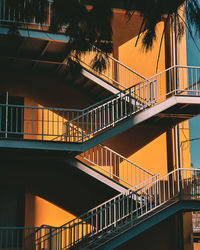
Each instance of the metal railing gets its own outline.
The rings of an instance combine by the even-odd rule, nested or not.
[[[0,104],[0,137],[19,137],[24,139],[45,140],[52,140],[72,142],[83,142],[91,137],[95,133],[100,132],[101,130],[113,125],[118,122],[147,107],[152,103],[141,98],[140,97],[140,92],[145,91],[149,85],[145,83],[138,84],[126,90],[121,91],[117,94],[103,100],[87,108],[81,110],[79,109],[66,109],[60,108],[40,107],[6,104]]]
[[[0,249],[8,250],[13,249],[22,249],[26,250],[33,249],[37,250],[44,249],[49,249],[60,250],[69,249],[74,246],[79,247],[87,247],[95,242],[95,244],[104,239],[105,236],[112,238],[112,233],[115,232],[115,237],[117,232],[134,226],[139,220],[142,221],[144,216],[148,219],[147,215],[154,216],[153,212],[163,208],[163,206],[172,204],[177,201],[185,199],[200,200],[199,184],[200,170],[188,169],[177,169],[157,179],[154,178],[146,184],[137,186],[136,190],[129,190],[122,194],[118,195],[96,207],[87,212],[81,216],[67,223],[60,227],[40,227],[36,228],[12,227],[0,227]]]
[[[89,139],[95,134],[100,133],[104,130],[129,117],[149,107],[167,99],[169,97],[174,95],[191,96],[200,96],[199,78],[200,76],[200,67],[178,66],[174,66],[150,78],[150,81],[145,81],[137,84],[97,103],[87,108],[81,110],[77,109],[44,108],[13,105],[0,104],[0,136],[8,137],[9,134],[23,136],[24,139],[57,140],[69,142],[77,142],[82,143]]]
[[[113,150],[103,145],[100,144],[95,147],[88,150],[76,157],[85,162],[92,167],[110,178],[120,183],[126,187],[132,189],[139,184],[144,184],[148,180],[152,180],[151,178],[155,176],[153,174],[141,167],[119,154]]]
[[[12,250],[16,249],[25,250],[36,250],[47,249],[51,250],[56,249],[61,249],[62,243],[61,235],[60,233],[61,229],[60,228],[52,227],[0,227],[0,249],[3,250]]]
[[[39,22],[36,17],[32,17],[34,18],[30,20],[30,18],[29,16],[25,16],[25,14],[22,7],[24,7],[25,8],[27,3],[24,0],[24,6],[20,5],[23,4],[18,1],[18,4],[14,4],[14,6],[9,6],[8,1],[6,0],[0,0],[0,23],[4,24],[15,23],[19,24],[23,26],[35,29],[41,29],[46,27],[49,28],[51,23],[51,13],[52,9],[51,6],[53,2],[53,0],[48,0],[47,3],[48,1],[47,7],[45,4],[44,7],[46,10],[46,21],[43,23],[39,23]],[[12,5],[14,3],[13,1]],[[21,7],[21,12],[20,10]]]
[[[125,65],[113,57],[109,55],[104,53],[99,49],[94,46],[87,52],[83,53],[79,61],[85,68],[90,70],[94,74],[121,89],[125,89],[137,83],[147,79],[141,75]],[[44,23],[40,23],[35,16],[31,21],[29,17],[24,16],[24,11],[19,9],[26,6],[26,1],[24,1],[24,6],[19,5],[9,6],[8,1],[6,0],[0,0],[0,23],[4,24],[15,23],[27,27],[34,29],[43,29],[48,30],[51,24],[52,12],[52,6],[53,0],[48,0],[48,5],[43,5],[46,10],[46,20]],[[105,56],[107,62],[107,66],[105,71],[95,70],[91,64],[95,57],[99,53]],[[59,32],[63,32],[65,30],[64,28]]]
[[[200,231],[200,211],[196,211],[192,213],[192,218],[193,230],[194,234],[195,232],[199,233]],[[200,175],[198,173],[200,172],[195,172],[194,176],[196,181],[195,182],[196,189],[199,194],[200,192]]]
[[[200,87],[199,83],[200,79],[200,67],[190,66],[181,66],[178,65],[171,67],[149,78],[149,81],[152,86],[151,89],[151,93],[146,94],[145,92],[141,97],[145,99],[145,98],[149,98],[150,95],[151,97],[152,103],[156,104],[161,102],[174,95],[195,96],[200,96]]]
[[[95,244],[106,235],[110,234],[112,238],[112,232],[125,227],[133,227],[136,222],[140,219],[140,222],[145,215],[150,214],[151,217],[153,211],[162,208],[165,204],[169,204],[182,199],[200,199],[200,192],[198,192],[196,184],[200,174],[200,170],[182,169],[177,169],[156,180],[154,179],[146,185],[139,185],[136,191],[130,190],[123,194],[118,195],[79,217],[63,225],[61,233],[64,240],[60,249],[68,249],[77,244],[77,246],[87,246],[95,240]],[[197,173],[194,176],[193,173]]]
[[[67,122],[66,123],[67,130],[66,137],[68,142],[83,142],[91,138],[94,134],[98,133],[107,128],[113,126],[117,123],[148,107],[150,107],[152,102],[150,98],[144,99],[141,97],[141,93],[146,92],[150,93],[151,91],[147,89],[152,88],[151,84],[144,82],[135,85],[114,95],[99,102],[83,110],[81,115]]]
[[[200,212],[194,212],[192,213],[192,217],[193,231],[196,232],[200,232]]]
[[[94,46],[93,45],[90,51],[84,53],[80,58],[80,63],[87,69],[99,77],[122,90],[126,89],[136,84],[145,80],[148,81],[147,78],[146,78],[127,66],[122,63],[110,55],[106,54],[96,47]],[[106,59],[106,69],[103,71],[96,69],[92,66],[92,62],[94,61],[95,57],[98,53],[103,54]]]
[[[82,114],[82,110],[78,110],[57,108],[37,107],[18,105],[4,104],[0,104],[0,137],[8,138],[13,137],[25,139],[44,140],[66,141],[66,121],[71,119]]]

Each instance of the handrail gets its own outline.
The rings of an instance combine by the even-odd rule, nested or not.
[[[144,100],[143,97],[140,97],[142,92],[149,92],[148,89],[152,87],[145,82],[129,88],[120,92],[93,105],[83,110],[81,115],[67,122],[66,121],[67,129],[67,141],[83,142],[89,138],[92,134],[99,132],[104,129],[111,126],[120,121],[134,114],[151,106],[152,102],[150,98]],[[75,131],[80,128],[82,129],[82,139],[79,135],[76,139]],[[75,126],[75,128],[72,127]]]
[[[0,243],[1,249],[7,249],[5,250],[12,249],[28,249],[26,250],[35,249],[44,249],[51,244],[52,236],[51,238],[49,232],[52,230],[54,233],[53,237],[56,239],[59,228],[55,227],[4,227],[0,227]]]
[[[84,152],[77,156],[77,159],[80,159],[82,161],[87,161],[85,162],[91,166],[91,167],[96,169],[100,172],[104,174],[115,181],[116,181],[127,187],[132,189],[136,187],[137,185],[142,183],[154,176],[155,178],[155,175],[154,175],[140,166],[134,163],[128,159],[109,148],[103,145],[99,144],[99,145]]]
[[[24,139],[45,140],[53,141],[54,140],[62,141],[66,141],[65,137],[66,133],[66,128],[65,121],[72,119],[77,116],[79,116],[82,111],[77,109],[54,108],[48,107],[39,107],[19,105],[7,104],[0,104],[0,121],[1,119],[0,128],[0,133],[2,138],[3,134],[5,138],[12,136],[19,137]]]
[[[16,248],[20,248],[25,243],[28,250],[35,246],[42,248],[46,247],[57,241],[61,236],[63,240],[59,245],[59,250],[69,249],[77,244],[78,247],[87,247],[93,244],[101,244],[100,240],[104,238],[104,236],[109,234],[112,239],[112,232],[118,233],[118,229],[123,230],[123,227],[127,228],[134,227],[138,220],[142,221],[147,216],[153,216],[158,209],[162,209],[165,204],[169,205],[176,201],[184,199],[196,199],[200,200],[200,192],[199,188],[200,184],[200,169],[177,169],[145,185],[137,190],[137,193],[131,189],[122,194],[118,195],[85,213],[81,216],[67,223],[60,227],[26,227],[0,227],[0,238],[5,240],[3,242],[8,248],[11,244],[13,248],[17,243]],[[15,234],[19,240],[16,242],[13,241]]]
[[[82,110],[81,109],[77,109],[61,108],[45,107],[29,106],[25,105],[27,106],[22,105],[10,104],[2,104],[0,103],[1,106],[4,107],[22,108],[36,109],[51,110],[60,111],[75,112],[82,112]]]
[[[67,141],[83,142],[89,139],[91,135],[101,131],[106,128],[148,107],[153,106],[165,100],[169,97],[174,95],[187,96],[200,96],[199,82],[200,74],[200,67],[184,66],[175,65],[153,76],[146,81],[141,82],[108,98],[100,102],[85,109],[81,115],[72,120],[67,123],[67,129],[68,133],[67,137]],[[74,123],[76,126],[81,124],[82,134],[77,137],[72,138],[75,133],[73,126]],[[128,106],[128,104],[135,102],[135,106],[133,105]],[[109,116],[111,112],[113,116]],[[126,111],[129,109],[128,114]],[[122,116],[119,112],[123,113]]]
[[[110,55],[102,51],[98,48],[93,45],[91,45],[91,49],[90,49],[83,55],[78,59],[80,63],[85,65],[84,66],[85,68],[104,80],[105,80],[116,87],[120,89],[126,89],[131,86],[135,85],[137,83],[145,80],[148,81],[148,79],[143,76],[121,62]],[[99,70],[94,68],[91,64],[91,63],[95,57],[98,53],[100,53],[104,55],[107,61],[107,66],[106,70],[102,71]],[[76,59],[72,54],[72,58]]]
[[[108,55],[100,50],[100,49],[93,45],[92,47],[97,50],[101,53],[103,53],[107,56],[113,60],[127,69],[131,71],[138,76],[145,80],[149,80],[148,79],[132,69],[121,62],[115,58],[110,55]]]
[[[177,169],[145,185],[137,190],[137,192],[130,190],[107,201],[77,218],[63,225],[68,227],[62,230],[63,236],[70,235],[74,237],[65,242],[62,249],[67,249],[78,243],[83,242],[84,245],[90,244],[93,239],[100,239],[99,234],[112,233],[113,230],[117,230],[118,226],[127,225],[133,226],[137,221],[140,218],[156,209],[161,208],[165,203],[173,201],[174,198],[181,199],[185,197],[193,199],[200,199],[200,192],[196,188],[196,181],[200,182],[200,170],[196,169]]]
[[[187,66],[175,65],[153,76],[148,79],[152,85],[152,91],[151,95],[153,100],[152,105],[155,105],[165,100],[169,97],[174,95],[185,96],[200,96],[200,90],[198,86],[199,85],[200,71],[200,67],[196,66]]]
[[[153,182],[151,180],[157,179],[159,175],[160,174],[156,175],[155,175],[141,183],[138,184],[132,188],[129,189],[123,193],[121,193],[100,204],[84,213],[80,216],[76,218],[75,218],[68,222],[62,225],[61,227],[69,227],[70,229],[70,224],[78,220],[82,220],[84,217],[88,215],[88,213],[92,213],[95,210],[97,210],[104,206],[106,206],[107,203],[112,203],[112,201],[116,199],[120,199],[123,196],[129,195],[130,193],[134,193],[134,195],[138,195],[140,199],[140,195],[137,194],[137,189],[139,189],[143,186],[146,186],[146,183],[151,182],[149,183]]]

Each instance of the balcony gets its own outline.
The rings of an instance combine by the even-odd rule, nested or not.
[[[42,12],[44,17],[43,18],[37,17],[33,15],[33,19],[28,16],[29,7],[32,11],[36,11],[37,6],[32,6],[34,5],[28,6],[26,1],[24,1],[24,4],[17,2],[16,3],[7,1],[8,0],[1,0],[0,3],[0,23],[4,25],[13,24],[11,23],[16,24],[23,28],[27,28],[47,31],[51,25],[52,7],[53,0],[48,0],[46,3],[45,1],[43,6],[38,6],[38,8],[43,8],[41,12],[41,14]],[[27,13],[24,12],[25,8]]]
[[[166,70],[151,78],[133,86],[84,109],[71,109],[25,106],[6,104],[0,104],[0,133],[1,137],[0,146],[6,145],[13,147],[20,143],[21,147],[25,141],[35,145],[36,148],[48,144],[52,149],[82,152],[103,142],[115,136],[124,136],[127,130],[131,129],[133,133],[144,135],[141,127],[155,126],[164,130],[178,123],[191,118],[199,114],[200,98],[199,80],[200,74],[200,67],[176,66]]]

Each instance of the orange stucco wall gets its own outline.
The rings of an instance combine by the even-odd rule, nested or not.
[[[134,37],[119,47],[119,61],[134,69],[135,71],[148,78],[156,74],[156,67],[161,37],[164,26],[162,22],[158,24],[157,31],[157,40],[154,44],[152,50],[151,50],[146,53],[145,52],[142,47],[142,34],[136,47],[135,48],[136,39],[137,41],[137,36]],[[162,43],[160,57],[159,63],[158,72],[160,72],[165,69],[165,51],[164,40]]]
[[[200,250],[200,244],[198,243],[194,243],[194,250]]]
[[[29,192],[27,192],[26,195],[26,201],[25,222],[26,226],[30,226],[39,227],[42,225],[45,225],[58,227],[62,225],[75,218],[76,217],[72,214],[59,207],[52,203],[40,197]]]
[[[145,53],[142,47],[142,34],[136,47],[135,46],[140,25],[142,20],[139,15],[135,14],[133,18],[128,22],[122,11],[116,11],[114,15],[113,24],[114,53],[118,60],[136,71],[146,77],[150,77],[156,73],[156,67],[159,51],[161,38],[164,27],[163,21],[159,23],[156,30],[157,34],[157,39],[154,44],[152,50]],[[132,149],[133,153],[131,153],[131,142],[124,143],[122,138],[119,143],[115,140],[116,148],[119,153],[129,152],[128,156],[130,160],[143,167],[153,173],[159,173],[162,175],[175,167],[175,158],[173,161],[173,166],[168,167],[167,164],[172,164],[168,158],[166,145],[167,141],[167,134],[163,133],[153,140],[146,142],[145,146],[136,150],[134,149],[136,142],[133,140]],[[157,72],[160,72],[171,66],[172,61],[171,57],[172,51],[172,40],[170,26],[169,26],[163,40],[161,46],[160,55]],[[180,135],[181,155],[182,167],[190,167],[189,145],[181,143],[189,138],[188,125],[187,121],[180,125]],[[178,41],[178,64],[182,65],[186,65],[186,40],[184,35],[181,40]],[[152,133],[151,129],[149,127],[149,133]],[[172,149],[174,149],[174,145],[171,145]],[[171,141],[175,141],[173,137]],[[143,138],[142,140],[147,140]],[[130,130],[129,135],[130,137]]]
[[[149,52],[145,53],[142,47],[142,34],[136,47],[135,46],[142,18],[139,15],[135,14],[133,18],[128,22],[123,12],[117,11],[114,15],[113,24],[114,50],[116,57],[118,57],[118,60],[142,75],[146,77],[150,77],[156,73],[156,67],[160,42],[164,26],[162,21],[157,26],[157,39],[153,47]],[[128,158],[132,161],[153,173],[158,173],[165,174],[167,171],[167,160],[166,141],[166,137],[165,133],[154,140],[148,143],[141,149],[135,153],[129,154]],[[160,58],[158,66],[158,72],[159,72],[165,69],[165,38],[161,46]],[[119,144],[117,148],[118,152],[123,154],[127,147],[129,148],[128,151],[131,152],[131,143],[126,144],[120,141],[121,145]],[[138,142],[134,141],[132,147]],[[151,133],[151,130],[148,131]]]

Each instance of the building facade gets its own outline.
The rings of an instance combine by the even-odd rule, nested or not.
[[[97,52],[98,48],[84,54],[81,59],[82,72],[72,72],[67,65],[66,54],[69,39],[61,32],[54,34],[49,32],[52,1],[49,0],[47,20],[44,24],[39,24],[34,20],[21,23],[18,28],[18,36],[10,34],[10,23],[16,23],[5,0],[0,0],[0,131],[1,178],[0,187],[0,249],[134,249],[198,249],[198,211],[200,206],[199,199],[199,170],[191,167],[188,143],[190,139],[188,121],[199,114],[200,99],[199,86],[200,67],[188,67],[188,52],[186,35],[178,42],[172,19],[167,25],[162,44],[160,44],[165,23],[159,22],[157,29],[158,37],[151,52],[143,53],[140,39],[138,46],[134,47],[142,20],[139,14],[135,13],[133,18],[128,23],[123,10],[114,9],[113,22],[113,54],[108,56],[107,69],[103,72],[95,71],[90,64]],[[159,53],[158,73],[156,73],[156,66]]]

